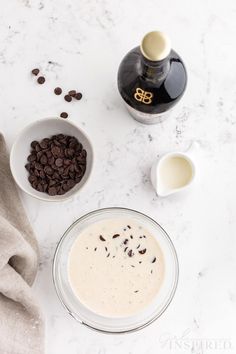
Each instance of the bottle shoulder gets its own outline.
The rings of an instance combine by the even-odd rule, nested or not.
[[[135,47],[125,55],[119,67],[118,74],[118,89],[123,99],[131,106],[144,112],[163,112],[171,108],[182,96],[185,90],[187,82],[187,72],[183,61],[179,55],[172,49],[168,58],[169,62],[169,68],[165,77],[160,80],[150,80],[145,77],[142,72],[142,55],[139,47]],[[149,93],[152,98],[146,102],[143,102],[140,96],[135,94],[137,93],[137,88],[139,92]],[[137,101],[137,97],[142,101]]]

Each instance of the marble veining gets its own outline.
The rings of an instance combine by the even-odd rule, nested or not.
[[[130,0],[126,1],[114,0],[12,0],[4,3],[0,15],[0,94],[1,109],[0,129],[5,135],[9,149],[21,128],[36,119],[58,115],[63,111],[68,111],[71,120],[83,128],[92,140],[96,155],[94,172],[88,185],[73,200],[58,204],[41,202],[21,193],[23,202],[38,239],[40,248],[40,266],[34,289],[45,313],[47,325],[46,345],[48,354],[109,354],[145,354],[162,353],[185,354],[235,353],[236,299],[235,215],[236,199],[236,107],[234,46],[236,34],[235,20],[236,4],[235,0],[221,1],[190,1]],[[53,255],[58,241],[68,226],[80,216],[94,209],[109,206],[122,206],[138,209],[156,219],[170,235],[178,252],[180,267],[180,277],[177,293],[171,305],[159,320],[141,332],[123,336],[106,336],[90,331],[70,318],[60,304],[54,291],[51,272]],[[145,32],[156,28],[167,31],[172,39],[173,46],[186,62],[188,73],[188,86],[184,98],[172,112],[168,120],[156,126],[143,126],[133,120],[125,111],[116,87],[116,76],[119,63],[128,50],[137,45]],[[199,143],[194,155],[197,165],[197,178],[192,189],[185,193],[161,199],[156,196],[149,179],[149,172],[154,159],[171,150],[186,150],[193,140]],[[53,94],[53,89],[60,85],[64,90],[73,89],[81,90],[84,98],[81,102],[69,104]],[[33,67],[40,67],[46,78],[46,83],[39,87],[29,73]]]

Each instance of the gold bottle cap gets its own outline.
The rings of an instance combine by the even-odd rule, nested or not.
[[[146,34],[143,39],[140,46],[141,51],[144,57],[152,61],[159,61],[165,59],[169,54],[171,50],[171,42],[168,36],[162,32],[160,31],[154,31]]]

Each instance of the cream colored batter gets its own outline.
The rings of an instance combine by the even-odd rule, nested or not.
[[[71,249],[68,262],[68,272],[70,283],[74,293],[83,304],[95,313],[108,317],[124,317],[132,315],[139,312],[147,306],[154,298],[160,289],[164,275],[164,258],[162,252],[158,243],[149,231],[131,219],[119,218],[105,219],[90,226],[80,233],[74,243]]]

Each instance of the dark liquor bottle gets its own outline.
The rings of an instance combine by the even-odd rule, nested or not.
[[[187,76],[186,69],[182,60],[178,54],[171,48],[171,44],[169,38],[163,33],[159,31],[155,31],[147,34],[143,39],[140,47],[136,47],[125,56],[120,65],[118,73],[118,88],[129,112],[135,119],[142,123],[149,124],[154,124],[163,121],[166,117],[168,112],[180,99],[185,91],[187,80]]]

